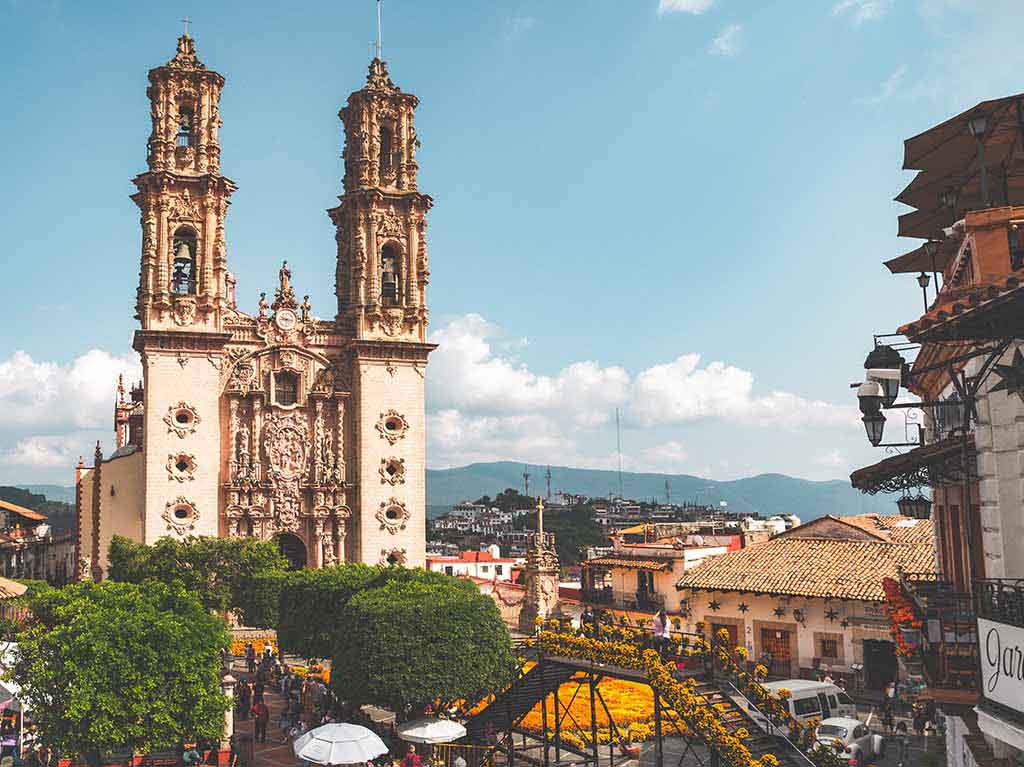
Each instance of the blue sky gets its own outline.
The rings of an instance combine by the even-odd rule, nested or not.
[[[386,1],[383,48],[395,82],[419,96],[420,188],[435,198],[428,234],[432,277],[428,295],[434,338],[442,343],[428,373],[429,461],[435,467],[496,458],[602,467],[614,464],[614,409],[622,409],[624,464],[630,468],[692,473],[722,479],[767,471],[835,479],[880,456],[866,445],[847,383],[857,379],[873,333],[890,330],[920,311],[920,293],[912,277],[890,277],[880,262],[915,246],[894,236],[901,206],[890,200],[911,178],[901,169],[902,140],[983,99],[1018,92],[1024,55],[1017,39],[1024,5],[1004,0],[840,0],[764,2],[729,0]],[[363,0],[283,6],[261,2],[77,3],[0,0],[2,96],[0,222],[8,252],[0,297],[7,311],[0,337],[0,482],[69,481],[77,455],[111,439],[110,408],[115,372],[136,369],[130,348],[140,235],[129,180],[144,168],[148,118],[145,72],[171,58],[182,15],[191,16],[200,58],[228,79],[222,100],[222,169],[240,185],[227,220],[228,256],[243,308],[251,309],[286,257],[320,317],[332,315],[333,230],[324,212],[339,192],[341,138],[337,110],[364,79],[374,33],[374,3]]]

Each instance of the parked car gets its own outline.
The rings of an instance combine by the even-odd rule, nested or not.
[[[866,724],[854,718],[848,717],[833,717],[822,720],[815,732],[817,744],[825,746],[831,746],[840,752],[842,758],[861,767],[867,765],[870,760],[884,755],[884,739],[882,735],[871,732]]]
[[[827,719],[831,717],[852,717],[856,715],[856,708],[852,699],[836,685],[831,683],[797,679],[792,679],[768,683],[764,686],[776,696],[782,688],[789,691],[790,697],[787,702],[790,714],[798,721],[803,723],[813,719]],[[767,729],[765,717],[755,710],[748,711],[762,729]]]

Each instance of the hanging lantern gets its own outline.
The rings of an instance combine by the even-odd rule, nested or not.
[[[931,515],[931,511],[932,501],[924,495],[919,493],[916,497],[904,496],[897,500],[897,504],[899,511],[902,516],[909,517],[916,519],[928,519]]]

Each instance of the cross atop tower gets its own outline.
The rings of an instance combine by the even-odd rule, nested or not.
[[[189,26],[191,22],[190,18],[187,16],[180,20],[184,26],[184,36],[187,37],[189,36]]]

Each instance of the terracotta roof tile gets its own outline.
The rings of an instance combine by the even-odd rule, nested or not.
[[[662,570],[671,569],[672,563],[671,559],[649,559],[609,556],[587,560],[584,564],[611,567],[620,567],[628,569],[649,570]]]
[[[897,577],[900,569],[913,572],[926,572],[935,570],[934,547],[929,543],[902,543],[781,537],[739,551],[709,558],[682,577],[678,583],[680,589],[736,591],[811,597],[826,597],[878,601],[883,601],[882,578]]]
[[[0,500],[0,509],[6,510],[28,519],[43,521],[47,519],[46,515],[6,501]]]

